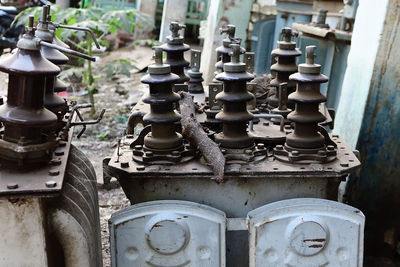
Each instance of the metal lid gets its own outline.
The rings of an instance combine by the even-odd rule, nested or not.
[[[163,74],[169,74],[171,71],[170,65],[166,64],[163,63],[163,51],[161,47],[156,47],[154,48],[155,52],[154,57],[155,63],[149,66],[148,69],[148,73],[150,74],[154,74],[158,75]]]
[[[231,54],[230,52],[231,58],[231,62],[225,63],[223,67],[225,72],[234,72],[232,73],[245,72],[246,70],[246,64],[242,62],[240,62],[240,46],[237,44],[231,44],[230,46],[232,50]]]
[[[303,63],[298,66],[298,69],[300,73],[309,74],[320,74],[321,65],[317,64],[314,63],[315,56],[314,52],[316,48],[317,47],[313,45],[311,46],[307,46],[306,49],[306,63]]]

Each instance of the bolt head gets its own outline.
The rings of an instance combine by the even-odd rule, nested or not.
[[[51,176],[58,176],[60,174],[59,170],[51,170],[47,173]]]
[[[121,162],[120,164],[121,168],[128,168],[129,166],[129,162]]]
[[[137,166],[136,169],[138,171],[144,171],[145,170],[145,166],[141,165],[142,166]]]
[[[51,180],[52,181],[47,181],[45,184],[47,188],[53,188],[57,186],[57,183],[56,182]]]
[[[62,161],[61,163],[61,160],[56,159],[52,159],[50,162],[50,165],[55,166],[61,165]]]
[[[64,155],[64,151],[56,151],[54,154],[57,156],[63,156]]]
[[[16,183],[11,183],[7,185],[7,189],[17,189],[18,188],[18,184]]]
[[[258,143],[260,144],[257,144],[257,148],[260,149],[264,149],[265,147],[266,146],[262,143]]]
[[[300,154],[300,152],[296,150],[295,150],[291,152],[293,156],[299,156]]]

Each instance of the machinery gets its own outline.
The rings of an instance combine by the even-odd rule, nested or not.
[[[185,86],[175,85],[175,89],[181,96],[173,92],[173,84],[179,80],[172,67],[162,61],[161,48],[155,48],[155,63],[149,67],[148,74],[141,79],[143,83],[149,84],[149,93],[134,107],[128,123],[127,133],[112,156],[104,160],[104,181],[116,176],[132,205],[113,214],[109,221],[110,231],[112,266],[327,266],[362,266],[364,217],[361,211],[338,202],[338,186],[348,175],[359,167],[360,163],[353,151],[336,135],[331,135],[322,127],[327,118],[320,107],[327,98],[320,93],[320,84],[328,81],[328,77],[321,74],[321,66],[314,62],[316,46],[306,48],[306,62],[296,66],[294,60],[281,59],[278,63],[286,62],[293,65],[289,74],[279,75],[280,68],[275,69],[279,94],[275,108],[256,106],[262,113],[254,114],[249,111],[249,104],[255,97],[247,90],[254,85],[251,60],[245,63],[240,60],[240,54],[245,52],[238,43],[231,42],[227,54],[217,66],[215,81],[202,90],[191,90],[194,106],[192,115],[183,114],[182,102],[185,97]],[[202,132],[215,143],[213,147],[206,148],[185,130],[187,117],[199,124]],[[215,180],[215,166],[220,164],[224,165],[223,180]],[[282,46],[297,52],[288,38]],[[218,149],[212,159],[205,151]],[[293,111],[288,109],[287,101],[293,103]],[[209,112],[214,115],[211,125]],[[192,55],[192,62],[199,58]],[[217,156],[221,152],[222,159]]]
[[[0,244],[0,266],[102,266],[99,212],[95,172],[87,157],[71,144],[73,133],[73,127],[80,125],[83,129],[80,134],[85,130],[86,125],[99,122],[104,112],[96,121],[84,121],[79,110],[91,105],[67,102],[53,92],[58,82],[56,77],[60,70],[58,65],[67,63],[68,59],[62,52],[90,60],[95,58],[55,44],[54,33],[49,26],[48,15],[49,7],[45,5],[39,25],[34,29],[34,17],[30,16],[26,32],[18,42],[16,51],[0,60],[0,71],[7,73],[9,78],[7,99],[0,107],[1,134],[0,139],[0,159],[2,167],[0,171],[0,229],[3,234]]]

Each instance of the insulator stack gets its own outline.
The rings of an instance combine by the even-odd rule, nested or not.
[[[324,115],[319,112],[319,104],[326,101],[326,97],[320,93],[320,84],[328,81],[328,77],[320,73],[321,66],[314,63],[314,51],[317,46],[306,46],[306,63],[299,65],[299,72],[290,76],[290,80],[297,82],[297,91],[289,95],[289,99],[293,101],[296,105],[295,110],[288,115],[288,119],[294,123],[294,131],[287,136],[285,146],[276,148],[275,153],[280,160],[282,155],[286,156],[289,161],[310,161],[325,162],[330,161],[336,158],[336,148],[331,145],[326,146],[326,137],[321,132],[322,130],[318,124],[326,119]]]
[[[202,83],[204,80],[202,77],[202,72],[200,72],[201,51],[191,49],[191,68],[188,72],[190,79],[187,83],[189,92],[192,93],[198,94],[199,93],[204,93],[204,89]]]
[[[33,34],[33,15],[29,19],[29,24],[27,31],[17,45],[18,48],[16,52],[5,58],[0,61],[0,71],[5,72],[9,74],[8,92],[7,104],[0,106],[0,120],[4,126],[4,134],[0,142],[0,157],[6,160],[15,161],[22,165],[27,162],[37,162],[49,160],[52,150],[56,144],[54,139],[54,135],[50,134],[47,129],[53,127],[57,122],[57,116],[53,113],[44,107],[44,95],[45,91],[46,77],[51,76],[55,76],[60,72],[60,68],[50,62],[41,55],[39,43]]]
[[[184,37],[179,34],[180,30],[185,28],[187,26],[175,22],[171,22],[169,28],[171,32],[171,35],[167,37],[167,43],[162,45],[161,46],[162,50],[167,53],[167,57],[165,63],[171,66],[171,72],[179,76],[179,79],[174,83],[178,84],[182,84],[189,81],[189,77],[184,73],[184,68],[189,66],[189,62],[184,59],[184,52],[189,50],[190,46],[183,43]]]
[[[144,138],[144,145],[148,148],[162,150],[173,150],[182,146],[182,136],[175,131],[175,124],[173,123],[180,121],[181,117],[174,110],[173,105],[178,102],[180,98],[179,95],[173,92],[173,84],[177,82],[179,78],[176,74],[171,73],[171,67],[167,64],[163,64],[162,57],[162,48],[155,48],[155,64],[148,66],[148,74],[141,79],[142,83],[149,84],[150,93],[142,101],[150,105],[150,113],[145,115],[143,119],[147,123],[151,124],[151,132]]]
[[[287,93],[289,94],[295,91],[296,87],[295,81],[288,80],[290,75],[297,72],[296,57],[301,56],[301,51],[296,48],[296,42],[291,40],[294,35],[291,28],[286,27],[282,29],[281,33],[285,39],[282,41],[278,41],[278,48],[271,52],[272,58],[277,58],[277,62],[271,66],[271,73],[274,73],[274,79],[270,81],[270,85],[276,88],[276,93],[268,99],[268,103],[271,110],[272,109],[278,107],[279,97],[279,93],[278,88],[281,83],[287,83]],[[292,108],[294,107],[292,103],[289,103],[289,107]]]
[[[224,64],[224,72],[216,76],[216,79],[224,83],[223,91],[217,95],[216,99],[223,103],[223,108],[221,112],[216,115],[216,119],[221,121],[223,125],[223,132],[215,136],[216,142],[221,144],[221,147],[234,149],[247,148],[254,145],[254,141],[251,135],[247,131],[247,122],[253,119],[253,115],[247,111],[247,102],[252,100],[254,96],[248,92],[246,83],[254,78],[254,76],[246,72],[246,65],[240,61],[240,46],[237,44],[231,44],[232,49],[231,60],[232,61]]]
[[[55,113],[58,117],[60,123],[68,110],[68,106],[65,100],[58,96],[55,92],[55,88],[58,79],[56,75],[50,75],[46,77],[46,87],[44,101],[44,106],[48,109]],[[46,42],[55,44],[54,39],[54,33],[50,31],[49,26],[47,19],[48,14],[50,6],[44,6],[43,9],[42,17],[38,24],[35,32],[35,36],[41,40]],[[56,49],[45,46],[41,46],[40,48],[42,56],[43,56],[52,63],[56,65],[62,65],[66,64],[70,59],[62,53]]]
[[[223,68],[224,64],[230,62],[231,58],[230,55],[232,51],[231,47],[229,46],[232,44],[236,44],[240,45],[241,41],[241,39],[239,38],[235,38],[235,33],[236,27],[233,25],[226,25],[228,26],[224,29],[221,28],[220,31],[221,34],[226,34],[226,38],[223,39],[222,43],[223,44],[216,49],[217,55],[217,61],[216,66],[215,64],[216,70],[215,75],[219,75],[218,74],[223,72],[224,70]],[[245,53],[245,49],[241,47],[240,52],[241,54]]]

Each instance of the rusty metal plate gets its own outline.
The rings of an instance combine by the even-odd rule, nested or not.
[[[331,138],[337,144],[338,150],[337,159],[331,162],[323,164],[298,164],[281,162],[272,158],[274,157],[270,154],[267,159],[261,162],[253,164],[231,164],[226,166],[226,178],[239,176],[251,178],[268,177],[325,177],[338,178],[348,174],[360,166],[360,162],[349,147],[345,143],[345,142],[336,135],[332,135]],[[166,177],[188,176],[188,174],[192,177],[210,177],[213,175],[210,167],[203,163],[201,159],[193,160],[184,164],[168,165],[164,166],[156,165],[141,165],[133,161],[130,146],[132,139],[122,138],[119,156],[115,152],[108,164],[108,171],[115,177],[133,178],[138,177],[142,178],[147,176],[152,177],[155,175]]]
[[[50,163],[42,167],[37,168],[33,170],[21,170],[14,168],[10,168],[2,167],[0,174],[0,197],[18,197],[19,195],[41,197],[53,196],[62,189],[63,182],[73,133],[73,128],[70,128],[68,135],[68,141],[60,141],[59,145],[53,153],[52,159]]]

